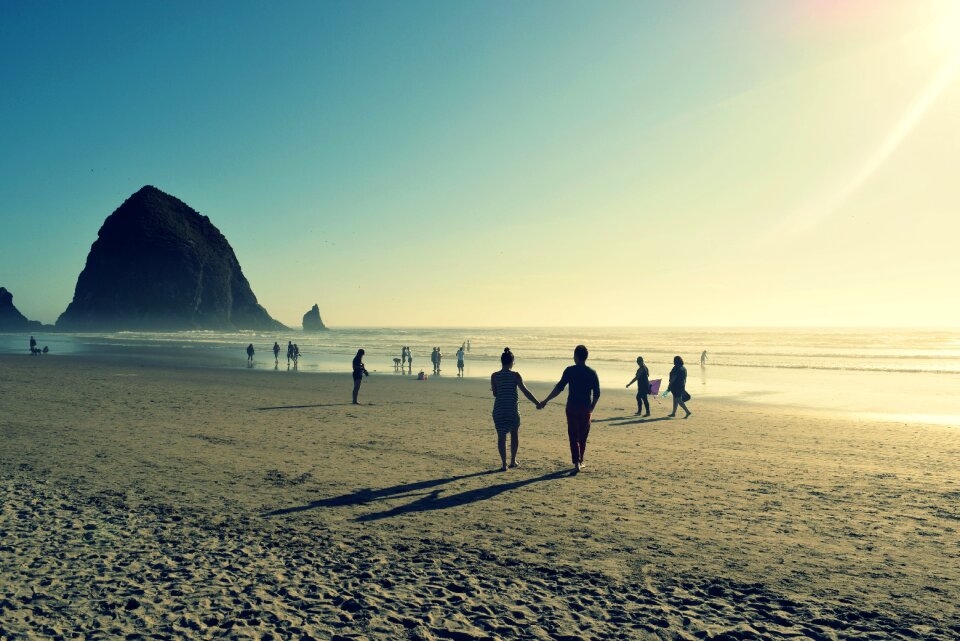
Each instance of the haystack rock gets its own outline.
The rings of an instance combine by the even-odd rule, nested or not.
[[[28,320],[13,304],[13,294],[3,287],[0,287],[0,331],[36,331],[44,328],[43,324],[37,321]]]
[[[105,220],[91,249],[85,266],[78,279],[73,300],[57,321],[57,328],[70,331],[106,331],[129,330],[164,331],[201,329],[226,331],[286,329],[260,306],[228,241],[209,220],[178,199],[150,186],[145,186],[130,197]]]
[[[325,331],[327,329],[322,320],[319,311],[318,305],[314,304],[312,308],[304,315],[302,323],[304,331]]]

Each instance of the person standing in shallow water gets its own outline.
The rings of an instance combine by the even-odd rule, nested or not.
[[[464,373],[464,348],[462,345],[456,353],[457,361],[458,377],[463,377]]]
[[[508,469],[506,454],[506,437],[509,432],[511,439],[511,455],[509,468],[519,467],[516,459],[519,443],[519,435],[520,417],[518,403],[518,388],[535,405],[539,408],[540,404],[524,385],[521,375],[517,372],[512,371],[514,356],[509,348],[505,348],[501,357],[502,369],[491,374],[491,389],[495,400],[492,415],[498,439],[497,445],[502,463],[501,472]]]
[[[569,388],[566,410],[569,443],[575,474],[584,469],[584,455],[591,422],[591,415],[600,397],[600,388],[598,376],[594,370],[586,365],[589,350],[583,345],[578,345],[574,352],[574,365],[566,368],[560,380],[548,397],[537,406],[541,410],[551,400],[560,394],[568,384]]]
[[[685,389],[687,374],[682,358],[679,355],[674,357],[674,366],[669,375],[669,383],[668,390],[671,392],[673,400],[673,410],[669,417],[675,417],[678,405],[686,412],[684,418],[688,418],[691,414],[684,403],[691,398]]]
[[[275,365],[278,365],[278,361],[280,349],[278,342],[275,342],[273,347],[273,351],[275,358]]]
[[[635,380],[638,384],[637,399],[638,410],[637,415],[641,415],[645,407],[645,412],[644,416],[650,417],[650,410],[648,396],[650,383],[649,378],[649,371],[642,357],[638,357],[637,362],[638,368],[635,376],[626,386],[628,389]]]
[[[253,359],[255,351],[253,345],[249,344],[246,351],[248,358],[247,362],[249,366],[253,364]]]
[[[359,349],[352,363],[353,373],[352,373],[354,384],[352,396],[353,398],[353,404],[358,404],[358,394],[360,389],[362,378],[369,375],[362,361],[365,352],[363,349]]]

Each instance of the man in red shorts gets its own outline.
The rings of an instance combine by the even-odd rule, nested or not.
[[[566,410],[570,446],[574,472],[577,473],[584,469],[584,453],[590,428],[591,414],[600,398],[600,388],[598,376],[594,370],[586,365],[589,350],[583,345],[578,345],[574,352],[575,365],[566,368],[560,380],[551,393],[543,400],[538,409],[545,407],[549,401],[559,395],[568,384],[569,388]]]

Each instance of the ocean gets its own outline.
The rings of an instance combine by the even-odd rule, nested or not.
[[[37,335],[39,346],[48,345],[54,356],[82,355],[199,367],[246,368],[245,347],[252,342],[256,350],[254,369],[288,373],[285,352],[288,339],[298,344],[302,355],[295,375],[317,372],[349,372],[351,359],[362,346],[368,369],[376,375],[396,375],[393,364],[404,344],[412,349],[415,370],[431,374],[430,351],[438,345],[444,354],[441,377],[456,377],[456,349],[469,339],[465,376],[486,378],[499,367],[499,354],[509,346],[517,358],[515,367],[527,380],[545,389],[572,360],[573,347],[582,342],[591,350],[588,363],[598,371],[604,389],[622,389],[634,374],[636,356],[643,355],[653,378],[666,378],[675,355],[683,357],[688,369],[688,390],[694,396],[693,411],[698,397],[723,397],[741,402],[770,404],[910,423],[935,423],[960,426],[960,329],[776,329],[550,328],[348,328],[319,333],[210,332],[74,334]],[[28,336],[23,334],[0,334],[0,353],[27,353]],[[271,347],[276,340],[282,346],[280,364],[275,368]],[[701,350],[707,350],[706,366],[700,366]]]

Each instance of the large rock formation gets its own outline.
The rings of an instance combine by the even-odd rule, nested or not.
[[[161,330],[211,329],[220,331],[286,329],[259,305],[227,240],[209,220],[181,201],[151,186],[145,186],[130,197],[105,220],[91,249],[85,266],[78,279],[73,300],[57,321],[57,328],[72,331]]]
[[[325,331],[327,329],[322,320],[319,311],[318,305],[314,304],[312,308],[304,315],[302,323],[304,331]]]
[[[13,294],[3,287],[0,287],[0,331],[36,331],[44,328],[43,324],[37,321],[28,320],[13,304]]]

